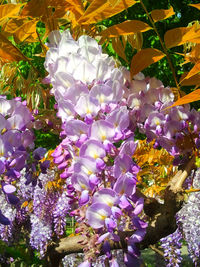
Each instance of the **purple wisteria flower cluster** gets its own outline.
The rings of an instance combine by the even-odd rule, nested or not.
[[[131,121],[136,128],[137,126],[140,132],[146,135],[148,142],[155,140],[154,148],[164,147],[169,153],[175,157],[176,164],[180,164],[179,155],[184,155],[185,157],[187,153],[191,153],[193,149],[199,149],[200,113],[194,109],[190,110],[190,106],[188,104],[183,106],[175,106],[171,108],[167,108],[173,105],[174,95],[168,86],[165,88],[161,81],[157,80],[155,77],[151,78],[146,77],[141,73],[135,76],[134,75],[134,80],[130,80],[130,73],[124,68],[124,75],[126,78],[125,86],[126,84],[127,88],[125,92],[125,96],[127,100],[127,105],[131,110]]]
[[[187,243],[188,249],[188,251],[195,265],[195,266],[199,266],[200,262],[200,192],[193,192],[189,195],[187,203],[184,204],[183,208],[179,211],[177,215],[177,219],[178,225],[183,234],[183,236]],[[199,189],[200,187],[200,169],[197,169],[194,175],[193,182],[193,188],[195,189]],[[193,177],[193,174],[190,176]]]
[[[34,135],[32,131],[34,118],[26,105],[26,101],[22,102],[20,98],[16,98],[12,100],[7,100],[5,96],[0,96],[0,156],[0,173],[1,177],[0,181],[1,185],[0,196],[0,239],[9,243],[20,238],[22,228],[26,231],[31,228],[30,239],[31,246],[39,250],[42,257],[46,251],[48,241],[52,235],[52,231],[53,217],[46,211],[57,201],[58,197],[55,193],[49,194],[45,188],[46,182],[53,180],[55,176],[55,172],[52,173],[48,170],[50,161],[46,160],[41,161],[47,150],[41,147],[34,149]],[[22,207],[25,202],[33,202],[33,210],[31,214],[28,207]],[[56,200],[53,202],[52,194]],[[43,233],[41,231],[43,226]]]
[[[165,260],[167,264],[166,266],[169,267],[173,267],[171,266],[178,267],[179,267],[182,260],[181,251],[182,243],[181,241],[183,237],[182,238],[182,233],[181,233],[178,228],[175,232],[166,237],[165,237],[160,240],[161,244],[161,246],[164,250],[164,254]]]
[[[84,35],[75,41],[69,31],[60,32],[56,30],[49,35],[49,49],[46,56],[45,67],[49,74],[43,81],[52,84],[51,94],[55,96],[57,113],[62,122],[62,127],[60,133],[62,140],[49,157],[47,151],[41,147],[34,149],[34,136],[32,131],[34,118],[24,102],[19,98],[7,100],[4,96],[0,96],[0,173],[1,177],[0,204],[0,239],[10,242],[16,238],[20,239],[20,234],[28,234],[27,240],[33,249],[37,250],[41,257],[45,257],[49,242],[64,235],[66,224],[66,216],[74,216],[77,223],[76,233],[84,235],[84,248],[85,256],[84,261],[80,266],[93,266],[99,262],[104,266],[121,266],[116,253],[112,252],[109,241],[119,242],[123,232],[130,232],[126,239],[127,247],[123,254],[123,261],[126,266],[139,266],[140,261],[138,245],[143,239],[146,233],[147,223],[143,210],[144,200],[137,191],[137,175],[140,169],[134,161],[133,156],[138,144],[134,139],[136,130],[146,135],[148,142],[155,140],[155,148],[163,147],[176,158],[174,162],[177,166],[186,155],[200,146],[200,119],[199,112],[190,109],[189,105],[167,108],[173,104],[174,96],[169,87],[165,88],[161,82],[155,78],[149,78],[140,73],[131,80],[129,71],[122,67],[117,68],[114,60],[102,52],[102,49],[94,39]],[[193,256],[194,262],[198,262],[199,254],[199,221],[196,217],[199,211],[199,192],[190,194],[188,202],[178,214],[178,222],[182,229],[190,252]],[[179,247],[180,235],[175,233],[166,240],[168,255],[180,251],[173,245],[176,239]],[[195,187],[199,188],[199,170],[195,177]],[[171,259],[173,264],[178,263],[179,257]],[[99,256],[101,248],[105,255]],[[65,259],[71,262],[70,256]]]
[[[0,223],[5,226],[6,225],[10,225],[14,217],[12,213],[14,212],[13,208],[9,205],[15,205],[19,202],[19,198],[15,195],[16,187],[12,183],[18,180],[20,176],[20,172],[24,167],[26,163],[28,156],[28,152],[32,149],[34,145],[33,141],[34,137],[32,132],[31,132],[33,117],[31,113],[27,107],[25,102],[21,102],[21,98],[17,98],[12,100],[7,100],[5,96],[0,96],[0,164],[1,186],[1,199],[5,203],[1,205],[0,216]]]
[[[62,33],[55,31],[50,34],[49,50],[46,57],[45,66],[49,73],[46,82],[52,83],[53,87],[51,91],[57,102],[58,115],[62,121],[62,130],[61,135],[64,139],[61,144],[57,147],[52,155],[56,164],[61,172],[60,177],[66,180],[68,192],[68,206],[70,215],[75,216],[80,226],[76,231],[88,236],[88,232],[84,232],[81,224],[86,224],[90,226],[97,244],[102,243],[108,258],[112,262],[112,254],[107,240],[111,239],[118,242],[120,239],[119,232],[133,230],[133,235],[127,238],[128,246],[128,253],[126,257],[127,264],[138,259],[139,252],[135,244],[142,240],[145,234],[147,225],[139,216],[143,209],[144,200],[136,195],[137,174],[140,168],[133,162],[132,156],[137,146],[133,139],[134,134],[130,118],[130,111],[126,105],[124,97],[124,79],[122,71],[116,67],[113,59],[102,53],[101,48],[95,40],[87,36],[81,36],[76,42],[71,36],[68,30]],[[90,262],[94,256],[89,248],[86,254],[86,262]]]

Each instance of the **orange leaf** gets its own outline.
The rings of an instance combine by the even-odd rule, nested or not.
[[[183,97],[178,99],[171,107],[170,105],[170,108],[176,106],[190,103],[196,101],[200,100],[200,89],[198,89],[188,94]]]
[[[71,0],[66,2],[65,6],[61,6],[59,7],[57,6],[55,11],[53,15],[54,18],[60,18],[67,14],[65,13],[70,10],[74,15],[76,20],[77,20],[84,14],[84,10],[85,11],[81,0]]]
[[[0,34],[0,58],[4,59],[2,60],[16,61],[23,60],[24,58],[23,56],[17,48],[8,40],[7,39],[1,32]]]
[[[175,14],[175,13],[172,6],[170,8],[166,10],[164,9],[158,9],[154,10],[151,12],[151,16],[154,21],[155,22],[166,19],[171,16]]]
[[[127,62],[126,56],[124,50],[125,50],[120,40],[118,39],[120,38],[113,38],[112,40],[112,44],[113,48],[120,57],[122,58]]]
[[[59,16],[63,16],[64,14],[61,10],[67,11],[68,10],[75,9],[79,14],[80,17],[83,13],[83,7],[81,4],[80,0],[67,0],[69,1],[63,0],[39,0],[41,1],[35,0],[30,0],[25,6],[22,11],[21,14],[22,16],[41,17],[43,18],[43,21],[45,21],[53,16],[56,18]]]
[[[187,74],[188,73],[184,73],[181,78],[180,81],[181,85],[184,86],[199,85],[200,85],[200,74],[198,73],[195,75],[187,79],[184,79]]]
[[[114,6],[112,6],[110,2],[106,0],[93,0],[92,2],[83,15],[78,21],[79,24],[90,24],[98,22],[115,15],[121,12],[131,6],[137,3],[133,0],[121,0]]]
[[[147,49],[143,49],[133,56],[131,63],[131,69],[130,67],[131,77],[138,73],[150,65],[162,59],[165,55],[164,53],[159,50],[151,48],[145,48]]]
[[[113,7],[117,5],[121,0],[108,0]]]
[[[55,6],[59,5],[58,0],[55,0],[53,4],[51,0],[39,0],[41,1],[35,0],[30,0],[24,7],[21,13],[22,16],[40,17],[47,15],[47,16],[51,16],[52,11],[52,7],[57,7]],[[60,3],[64,5],[64,3],[63,1],[59,1],[63,3]]]
[[[196,8],[200,10],[200,3],[196,4],[190,4],[188,5]]]
[[[36,42],[37,40],[36,26],[37,22],[36,20],[31,20],[20,26],[14,33],[14,38],[16,43],[23,42],[23,41],[30,42]]]
[[[9,36],[10,35],[11,35],[22,25],[26,22],[27,22],[27,18],[18,18],[20,17],[17,18],[9,19],[7,23],[5,24],[3,28],[4,32],[4,36],[5,34]]]
[[[172,29],[166,32],[164,38],[165,44],[167,48],[169,48],[181,45],[187,42],[200,43],[200,28],[198,28],[196,24],[195,24],[190,27],[183,27]]]
[[[129,42],[133,49],[140,50],[142,49],[143,41],[143,37],[141,32],[139,32],[135,34],[131,34],[127,36],[127,41]]]
[[[184,79],[188,79],[197,74],[200,72],[200,61],[198,62],[197,62],[189,72]]]
[[[120,35],[125,35],[134,34],[140,32],[144,32],[149,30],[152,29],[149,25],[141,21],[137,20],[132,20],[130,21],[126,21],[119,24],[114,25],[101,32],[102,37],[103,36],[110,37],[117,37]]]
[[[0,5],[0,21],[6,18],[7,18],[17,15],[22,5],[23,4],[3,4],[5,5]]]

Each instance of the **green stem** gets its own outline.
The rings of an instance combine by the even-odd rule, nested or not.
[[[180,93],[180,87],[176,77],[176,74],[171,60],[166,47],[159,33],[158,32],[158,31],[152,18],[151,17],[151,16],[145,6],[142,0],[140,0],[140,3],[141,5],[148,17],[150,22],[151,23],[154,30],[158,37],[164,52],[166,56],[171,70],[173,75],[174,80],[176,84],[177,89],[179,90],[179,95]]]

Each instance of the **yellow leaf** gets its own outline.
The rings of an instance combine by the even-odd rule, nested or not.
[[[190,4],[188,5],[196,8],[200,10],[200,3],[196,4]]]
[[[0,21],[6,18],[7,18],[17,15],[22,5],[23,4],[3,4],[5,5],[0,5]]]
[[[165,55],[164,53],[159,50],[151,48],[145,48],[147,49],[143,49],[133,56],[131,63],[131,69],[130,67],[131,77],[138,73],[150,65],[162,59]]]
[[[105,0],[93,0],[92,2],[83,15],[78,21],[79,24],[90,24],[98,22],[115,15],[121,12],[131,6],[137,3],[133,0],[121,0],[114,6],[111,5],[109,1]]]
[[[30,20],[19,27],[14,33],[14,38],[16,43],[22,42],[24,41],[28,42],[28,41],[32,42],[36,42],[37,40],[36,26],[37,22],[36,20]]]
[[[113,7],[114,7],[122,0],[108,0]]]
[[[102,37],[103,36],[110,37],[117,37],[120,35],[125,35],[134,34],[140,32],[144,32],[149,30],[152,29],[149,25],[141,21],[137,20],[132,20],[130,21],[126,21],[116,25],[112,26],[101,32]]]
[[[190,103],[196,101],[200,100],[200,89],[198,89],[188,94],[183,97],[178,99],[171,107],[170,105],[170,108],[176,106]]]
[[[175,14],[175,13],[172,6],[170,8],[166,10],[164,9],[158,9],[154,10],[151,12],[151,16],[154,21],[155,22],[166,19]]]
[[[6,32],[6,36],[7,34],[8,36],[13,34],[18,28],[26,22],[27,22],[27,18],[18,18],[20,17],[17,18],[9,19],[7,23],[5,24],[3,28],[4,32],[4,36]]]
[[[4,61],[7,60],[12,61],[16,61],[23,60],[24,58],[23,56],[17,48],[8,40],[7,39],[1,32],[0,34],[0,59],[1,57]]]
[[[167,48],[169,48],[181,45],[187,42],[200,43],[200,28],[198,28],[196,24],[195,24],[190,27],[182,27],[173,29],[166,32],[164,38],[165,44]]]
[[[200,61],[198,62],[197,62],[185,77],[182,81],[185,79],[188,79],[197,74],[200,73]]]

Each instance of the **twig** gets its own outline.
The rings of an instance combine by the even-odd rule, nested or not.
[[[193,156],[184,168],[183,170],[179,170],[176,175],[172,178],[168,184],[168,186],[171,188],[169,189],[175,193],[176,193],[181,190],[182,190],[183,183],[184,183],[186,179],[189,175],[191,172],[191,170],[195,168],[195,157]]]
[[[36,32],[41,46],[45,53],[46,55],[47,50],[43,43],[42,42],[39,34],[36,28]]]
[[[180,87],[176,77],[176,74],[171,60],[166,47],[159,33],[158,32],[158,31],[152,18],[151,17],[151,16],[145,6],[142,0],[140,0],[140,3],[141,5],[148,17],[150,22],[151,22],[153,28],[158,37],[164,52],[165,53],[171,70],[173,75],[174,80],[176,84],[176,86],[179,92],[179,96],[180,94]]]
[[[164,257],[164,253],[153,245],[148,246],[154,251],[163,257]]]

